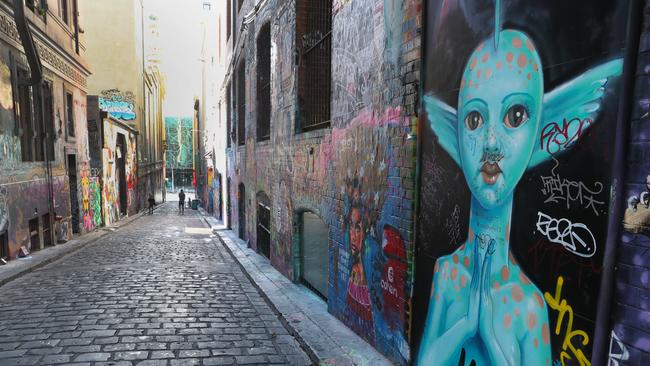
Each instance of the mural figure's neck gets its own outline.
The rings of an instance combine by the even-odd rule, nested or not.
[[[470,220],[469,227],[472,234],[469,238],[470,241],[481,245],[480,253],[482,257],[489,246],[489,241],[494,239],[495,241],[492,264],[492,270],[495,271],[501,268],[501,266],[508,263],[509,248],[510,228],[513,199],[511,195],[501,206],[489,209],[484,208],[473,196],[471,201]]]

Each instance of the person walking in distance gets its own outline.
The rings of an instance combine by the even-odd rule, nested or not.
[[[151,215],[153,215],[154,208],[155,204],[155,200],[153,195],[151,194],[150,193],[148,200],[149,205],[149,209],[148,213]]]
[[[184,191],[181,188],[179,195],[178,194],[179,200],[179,212],[184,213],[185,195]]]

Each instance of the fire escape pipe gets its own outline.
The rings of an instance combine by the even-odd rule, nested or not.
[[[42,81],[42,65],[38,54],[26,19],[23,0],[13,0],[13,17],[16,24],[17,28],[30,68],[30,78],[19,78],[18,81],[21,85],[25,85],[34,86],[38,84]]]

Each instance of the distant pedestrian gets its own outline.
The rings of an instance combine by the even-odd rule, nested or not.
[[[155,200],[152,194],[151,196],[151,193],[148,199],[149,207],[149,214],[152,215],[153,215],[154,208],[155,204]]]
[[[182,188],[178,196],[179,198],[179,212],[184,213],[185,198],[185,194]]]

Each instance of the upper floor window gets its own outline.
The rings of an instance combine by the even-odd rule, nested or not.
[[[298,77],[298,119],[297,132],[329,127],[330,123],[331,64],[332,0],[312,0],[308,1],[296,1],[297,20],[296,25],[296,41],[299,54]]]
[[[17,99],[18,131],[18,135],[20,136],[22,161],[34,161],[36,156],[34,149],[35,145],[34,141],[35,137],[33,122],[31,87],[22,83],[17,83],[17,91],[16,95]],[[18,79],[29,77],[29,71],[18,67],[17,72]]]
[[[67,91],[65,94],[65,106],[66,128],[68,137],[75,137],[74,111],[73,106],[73,95]]]
[[[257,141],[268,140],[270,137],[271,94],[270,75],[271,62],[270,64],[271,44],[270,24],[268,23],[261,27],[257,40],[257,131]]]
[[[69,25],[70,16],[69,13],[69,7],[68,0],[60,0],[60,12],[61,18],[64,23]]]
[[[226,37],[227,41],[229,40],[231,35],[232,29],[232,5],[231,0],[227,0],[226,19]]]
[[[237,139],[238,145],[244,145],[246,141],[246,120],[245,116],[246,112],[246,103],[245,99],[246,97],[245,74],[245,58],[242,54],[242,60],[241,60],[237,69],[237,83],[236,87],[237,91]]]

